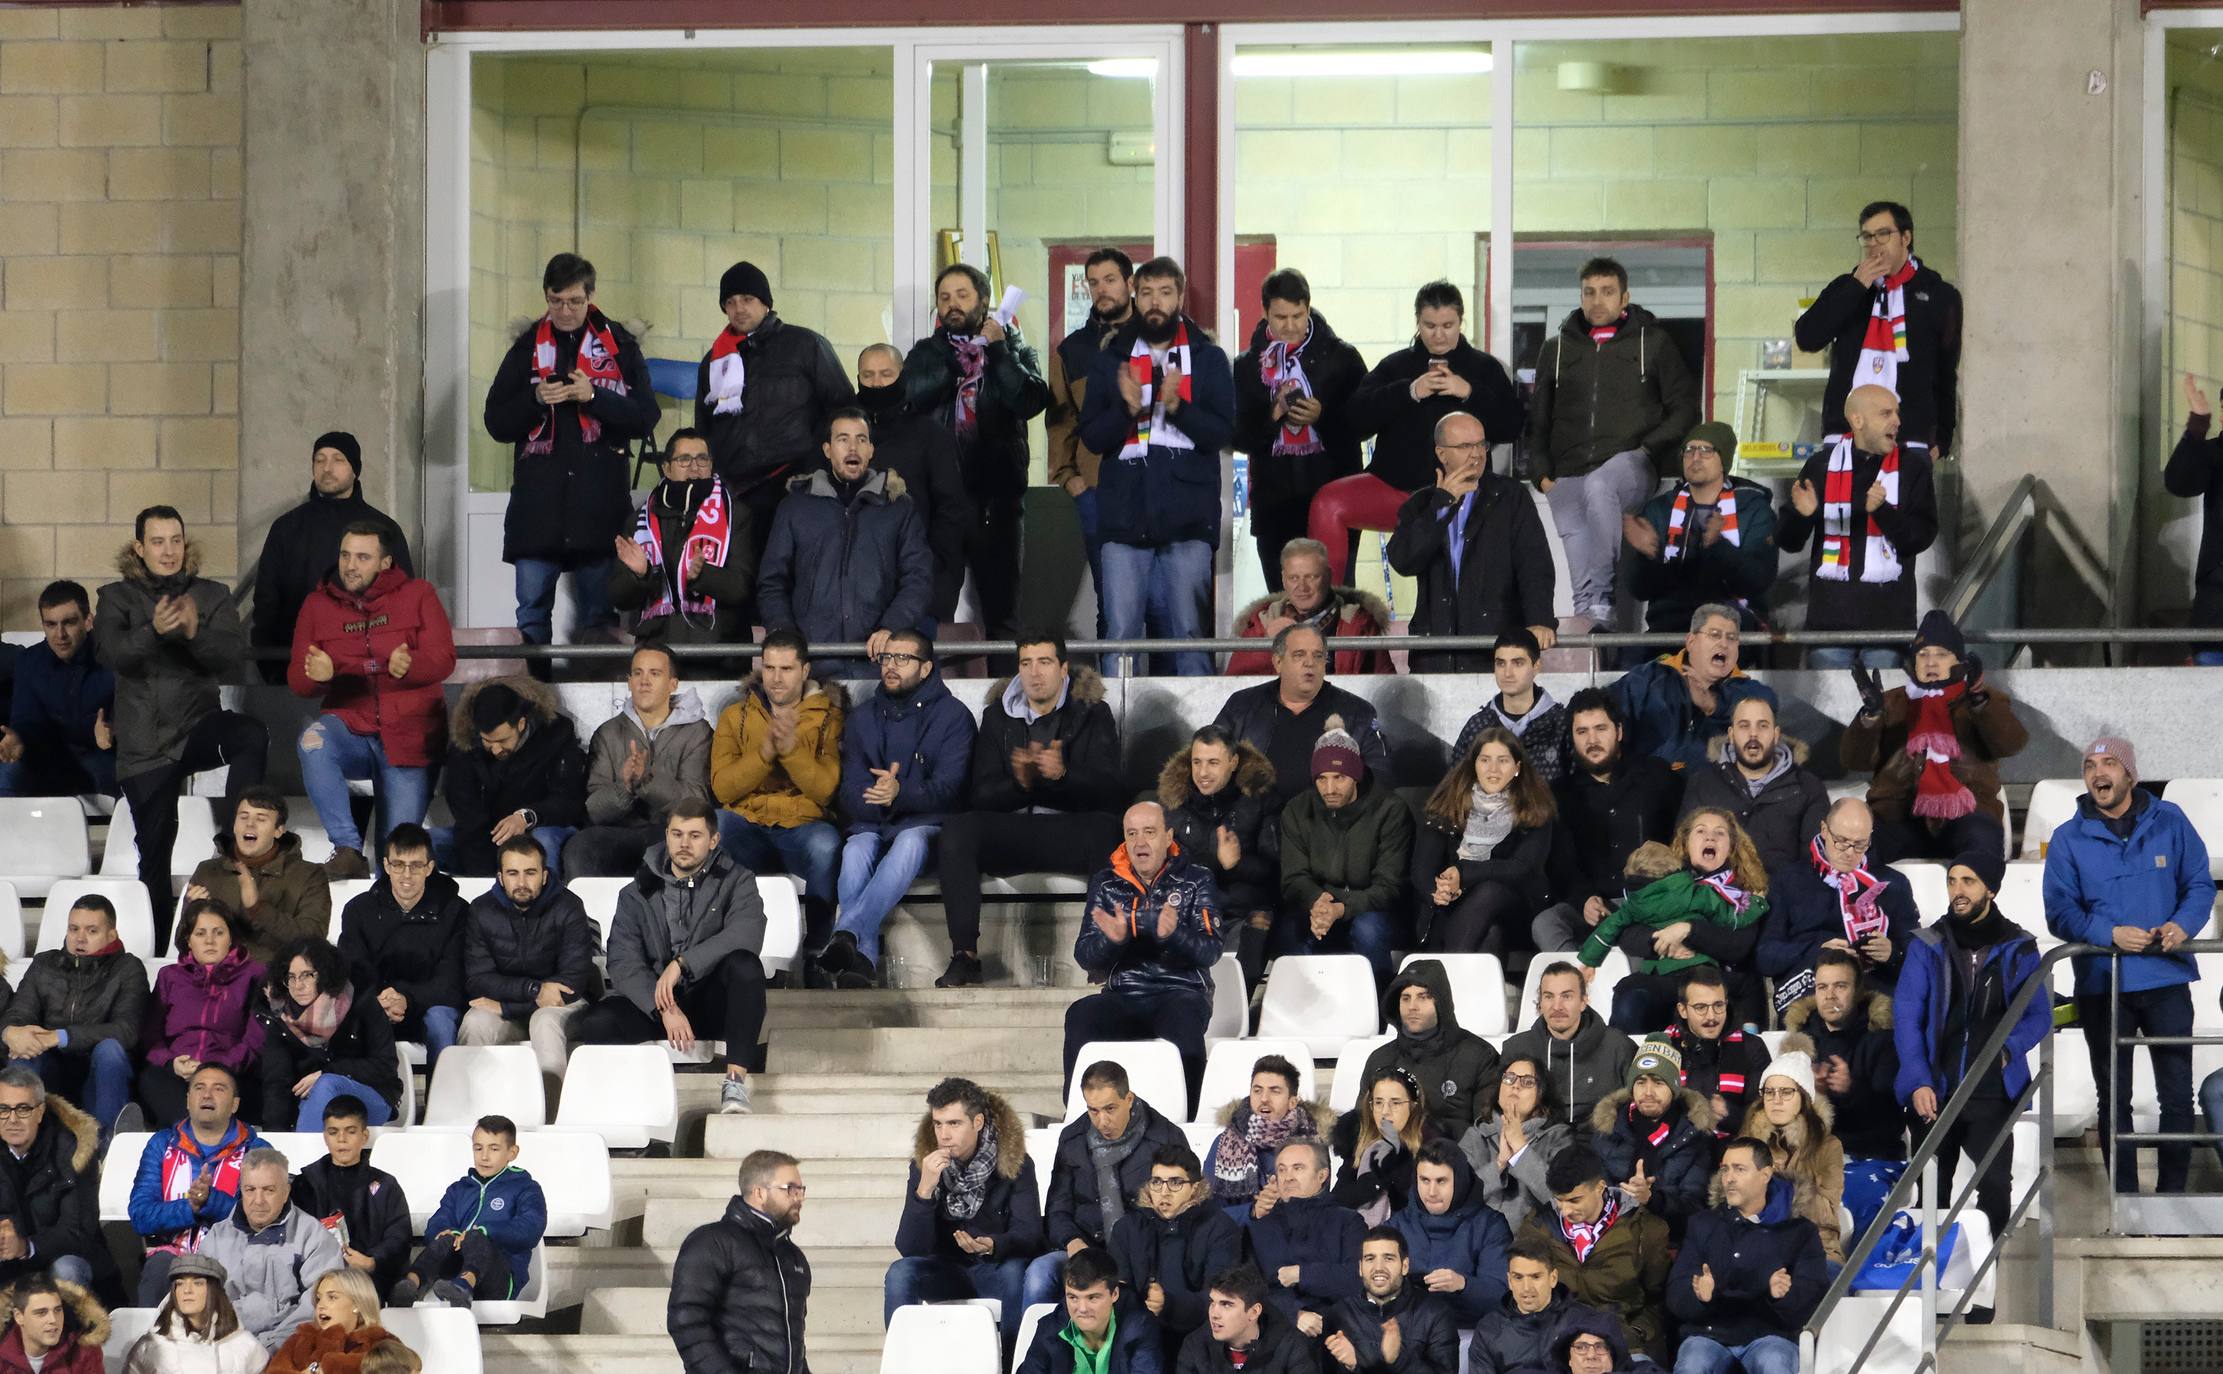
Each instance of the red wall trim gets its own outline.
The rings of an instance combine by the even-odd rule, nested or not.
[[[1185,75],[1183,184],[1184,266],[1187,284],[1185,308],[1193,318],[1210,323],[1216,320],[1219,166],[1219,29],[1214,23],[1188,24],[1184,31],[1184,71]]]

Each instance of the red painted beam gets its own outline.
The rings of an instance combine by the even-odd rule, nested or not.
[[[1187,312],[1210,327],[1217,317],[1217,271],[1219,147],[1219,30],[1217,24],[1188,24],[1184,30],[1184,108],[1183,213]]]

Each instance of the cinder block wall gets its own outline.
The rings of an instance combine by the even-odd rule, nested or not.
[[[0,8],[0,626],[32,628],[36,593],[50,578],[106,579],[135,512],[153,502],[174,505],[187,518],[211,574],[232,577],[241,563],[237,546],[241,133],[239,14],[232,6]]]

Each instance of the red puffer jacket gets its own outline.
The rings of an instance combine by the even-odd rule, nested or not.
[[[304,697],[324,696],[322,711],[338,716],[354,734],[380,736],[391,765],[423,768],[445,750],[447,722],[442,684],[457,664],[452,629],[431,583],[389,567],[360,597],[345,591],[329,573],[304,603],[296,625],[287,676],[293,692]],[[328,683],[312,682],[305,674],[303,661],[312,646],[321,648],[333,661],[334,675]],[[411,656],[408,671],[397,680],[386,667],[395,648],[407,644]]]

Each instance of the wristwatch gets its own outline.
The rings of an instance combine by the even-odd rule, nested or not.
[[[538,821],[537,812],[530,808],[520,808],[519,812],[523,817],[528,829],[536,828]]]

